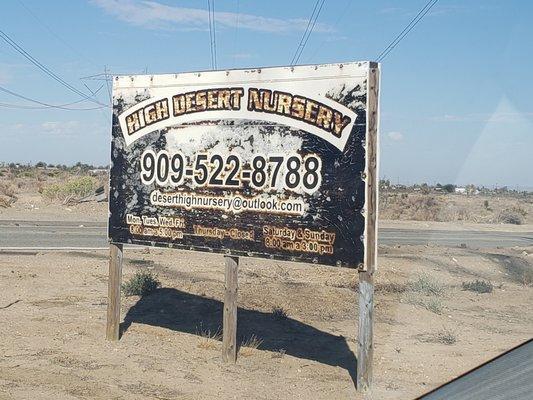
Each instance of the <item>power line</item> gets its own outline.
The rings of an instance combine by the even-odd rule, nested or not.
[[[109,81],[110,79],[106,79],[105,81],[105,83],[107,90],[109,98],[110,105],[112,102],[112,96],[111,89],[109,85]],[[107,64],[104,68],[104,73],[106,77],[107,78],[108,75]]]
[[[395,38],[377,57],[376,61],[379,62],[385,58],[400,42],[420,21],[431,9],[439,0],[429,0],[425,5],[418,13],[410,22]]]
[[[70,49],[71,51],[95,66],[98,66],[95,62],[87,57],[81,53],[67,42],[60,36],[53,31],[46,23],[27,7],[25,3],[21,0],[17,0],[23,8],[42,26],[53,36],[64,45]]]
[[[217,68],[217,63],[216,40],[216,34],[215,15],[214,4],[215,0],[207,0],[208,12],[208,19],[210,38],[210,43],[211,65],[212,70]]]
[[[237,1],[237,5],[236,10],[237,11],[236,16],[236,26],[234,31],[233,48],[233,53],[234,51],[233,58],[233,67],[235,67],[236,55],[238,50],[237,45],[237,34],[239,29],[240,5],[240,0],[235,0]]]
[[[215,69],[217,69],[217,52],[216,33],[216,27],[215,8],[215,0],[212,0],[212,15],[213,33],[214,53],[214,61]]]
[[[314,28],[321,11],[324,4],[325,0],[316,0],[311,16],[308,21],[306,28],[298,46],[295,52],[291,61],[291,65],[295,65],[299,60],[301,56],[309,38]]]
[[[92,98],[87,95],[74,87],[68,83],[59,76],[52,71],[37,60],[26,51],[13,40],[4,32],[0,29],[0,38],[1,38],[18,52],[22,55],[46,74],[74,93],[87,100],[102,106],[108,106]]]
[[[12,104],[6,103],[2,103],[2,106],[8,108],[39,109],[54,108],[73,111],[85,111],[101,109],[108,106],[101,106],[89,108],[73,108],[67,107],[71,105],[80,103],[87,100],[84,99],[69,103],[56,105],[44,102],[34,99],[28,97],[10,90],[1,86],[0,87],[0,91],[25,100],[34,103],[38,104],[43,107],[35,107],[23,105]]]
[[[211,15],[211,11],[210,0],[207,0],[208,14],[209,37],[210,54],[211,58],[211,69],[214,69],[214,64],[213,59],[214,61],[213,53],[212,38],[212,34]]]
[[[352,0],[347,0],[344,7],[342,12],[340,13],[339,14],[337,19],[331,27],[332,30],[336,28],[339,24],[342,19],[347,15],[352,3]],[[324,46],[326,42],[326,39],[324,39],[319,46],[317,46],[315,50],[310,57],[307,58],[306,63],[309,63]]]
[[[295,52],[291,60],[290,64],[293,65],[294,60],[295,60],[299,50],[308,31],[311,24],[311,21],[315,13],[318,6],[319,0],[317,0],[315,3],[311,16],[308,20],[307,26]]]
[[[298,63],[301,56],[309,38],[314,28],[325,1],[326,0],[322,0],[322,1],[319,8],[315,18],[305,41],[301,49],[300,53],[297,58],[295,62],[296,63]]]

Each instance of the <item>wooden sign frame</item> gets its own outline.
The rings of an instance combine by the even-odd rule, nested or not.
[[[373,373],[373,340],[374,274],[377,268],[377,240],[378,192],[378,141],[379,83],[380,77],[379,64],[370,61],[368,70],[367,83],[366,137],[364,148],[366,155],[366,165],[363,178],[365,182],[365,208],[363,212],[365,217],[364,260],[358,269],[359,281],[359,315],[357,349],[357,390],[366,390],[372,387]],[[223,323],[222,357],[225,362],[236,362],[237,356],[237,305],[239,256],[225,255],[225,285]],[[121,298],[120,293],[122,276],[123,244],[110,242],[107,317],[106,338],[111,341],[117,341],[120,337],[120,314]]]

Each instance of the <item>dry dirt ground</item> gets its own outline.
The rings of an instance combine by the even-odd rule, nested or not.
[[[223,256],[154,249],[150,251],[126,249],[123,280],[128,280],[138,269],[149,269],[158,274],[163,286],[151,295],[122,298],[123,335],[116,344],[105,341],[107,258],[106,252],[70,253],[0,254],[0,399],[358,399],[364,397],[354,389],[355,357],[357,330],[357,272],[352,270],[249,259],[242,259],[239,274],[239,341],[244,341],[254,336],[262,341],[257,349],[241,346],[236,366],[221,363],[221,342],[205,336],[214,336],[222,324]],[[368,398],[383,399],[411,399],[531,337],[533,325],[532,248],[478,250],[417,246],[380,248],[379,269],[376,277],[375,344],[375,385]],[[493,292],[480,294],[462,289],[462,283],[478,279],[489,281],[495,286]],[[271,314],[275,307],[281,307],[287,315]]]
[[[57,220],[66,221],[100,221],[105,222],[108,215],[108,206],[106,202],[100,203],[92,202],[73,204],[62,199],[49,199],[41,191],[52,186],[70,181],[80,177],[63,171],[57,176],[52,177],[48,176],[41,171],[30,171],[31,177],[23,176],[15,177],[10,172],[0,172],[0,219],[35,221],[53,221]],[[90,177],[96,186],[106,182],[105,177]]]
[[[494,224],[509,223],[520,224],[533,224],[533,193],[523,194],[513,193],[488,195],[484,194],[475,195],[434,193],[424,194],[419,192],[401,193],[382,191],[380,195],[380,217],[389,220],[408,220],[471,223]]]

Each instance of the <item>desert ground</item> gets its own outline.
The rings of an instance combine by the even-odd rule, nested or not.
[[[363,398],[354,389],[355,358],[357,331],[357,273],[352,270],[248,259],[242,261],[239,273],[239,341],[252,347],[240,347],[237,365],[222,364],[220,337],[224,275],[221,256],[152,249],[127,251],[124,269],[125,282],[139,269],[149,269],[158,275],[162,286],[150,295],[126,297],[122,301],[123,333],[119,343],[106,342],[105,338],[107,253],[103,252],[2,254],[0,258],[0,274],[3,288],[0,294],[0,398],[5,399],[274,399],[344,399]],[[375,383],[372,397],[382,399],[413,398],[531,337],[533,291],[531,287],[533,248],[483,251],[413,246],[381,248],[377,278],[375,321]],[[479,293],[463,289],[462,284],[481,279],[494,284],[492,293]]]
[[[266,261],[250,258],[242,259],[239,269],[238,326],[239,353],[236,365],[222,363],[220,338],[224,281],[223,256],[161,249],[129,248],[125,250],[123,281],[129,282],[137,271],[150,271],[160,280],[160,288],[148,295],[122,297],[122,335],[119,343],[105,341],[108,258],[107,251],[54,252],[50,251],[0,251],[0,399],[363,399],[412,399],[532,337],[533,323],[533,247],[492,248],[486,249],[428,246],[380,246],[376,282],[374,389],[364,395],[355,389],[358,283],[356,270],[293,263]],[[417,229],[433,228],[523,230],[532,231],[530,203],[519,198],[491,198],[486,208],[483,197],[437,196],[440,211],[427,213],[384,211],[388,219],[379,222],[386,226],[407,226]],[[2,176],[4,207],[0,207],[0,219],[39,220],[106,221],[107,203],[77,203],[75,198],[63,197],[45,188],[62,181],[65,177],[16,177]],[[479,219],[442,217],[451,203],[466,207],[473,216],[475,203],[484,214]],[[501,224],[497,217],[502,209],[524,210],[522,225]],[[423,211],[426,206],[413,199],[411,207]]]

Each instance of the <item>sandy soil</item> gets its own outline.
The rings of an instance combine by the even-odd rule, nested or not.
[[[475,195],[434,193],[424,194],[417,192],[402,193],[385,191],[380,191],[380,214],[385,219],[398,220],[438,221],[459,223],[488,224],[498,224],[509,221],[504,216],[510,212],[524,224],[533,224],[533,194],[521,194],[513,193],[488,195],[484,194]]]
[[[44,221],[66,221],[107,222],[108,214],[108,204],[92,202],[70,205],[64,205],[48,201],[39,195],[23,195],[18,201],[8,208],[0,208],[0,219],[5,220]]]
[[[242,259],[239,274],[239,340],[245,340],[255,335],[263,341],[257,350],[241,346],[236,366],[221,363],[221,342],[202,337],[202,332],[215,332],[220,328],[222,316],[223,277],[222,256],[154,249],[149,252],[127,250],[124,268],[124,280],[129,279],[136,270],[147,268],[158,274],[163,287],[145,298],[129,297],[122,301],[123,335],[118,343],[105,342],[107,253],[73,253],[1,254],[0,263],[0,399],[363,399],[355,390],[353,381],[357,332],[357,272],[352,270],[249,259]],[[375,388],[367,397],[378,399],[413,398],[531,337],[533,322],[533,288],[527,285],[532,274],[533,248],[477,251],[433,247],[380,247],[380,265],[377,277],[375,343]],[[482,294],[461,290],[462,281],[489,280],[496,286],[492,293]],[[428,281],[439,294],[427,295],[420,291],[420,282]],[[282,307],[288,318],[276,319],[271,312],[274,307]]]
[[[9,172],[0,172],[0,200],[5,199],[13,200],[9,207],[3,207],[4,203],[0,201],[0,219],[9,220],[44,221],[107,221],[108,207],[107,202],[100,203],[92,202],[66,205],[58,199],[50,200],[38,191],[51,185],[66,182],[79,176],[62,171],[58,176],[48,176],[43,171],[35,170],[29,170],[30,176],[15,176]],[[106,182],[106,177],[92,177],[97,186]],[[6,192],[11,196],[6,198]]]

